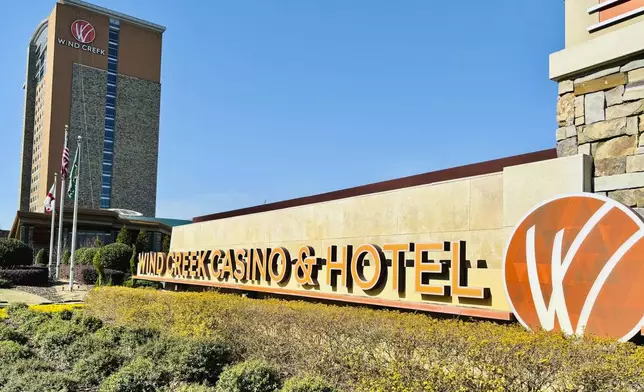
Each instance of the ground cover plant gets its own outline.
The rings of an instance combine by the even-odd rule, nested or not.
[[[284,380],[275,367],[261,361],[243,361],[235,355],[230,343],[213,336],[201,336],[183,337],[144,327],[128,327],[105,323],[101,320],[88,314],[82,305],[40,305],[28,307],[22,304],[13,304],[4,310],[0,323],[0,390],[11,392],[61,391],[138,392],[156,391],[169,392],[281,392],[283,381],[287,381],[284,391],[334,392],[334,389],[318,389],[325,386],[322,381],[304,379]],[[306,389],[308,384],[317,389]]]
[[[306,382],[315,390],[370,391],[629,391],[644,390],[644,349],[630,343],[622,344],[611,340],[592,337],[570,338],[560,334],[543,332],[533,333],[526,331],[519,325],[498,325],[494,323],[432,318],[427,315],[270,299],[249,299],[237,295],[212,292],[183,293],[113,287],[94,289],[87,298],[87,312],[111,325],[130,327],[145,327],[160,331],[166,336],[213,338],[226,342],[236,363],[250,360],[269,365],[282,381],[295,377],[309,378],[315,381],[291,381],[283,386],[289,390],[302,390],[297,387]],[[268,371],[259,376],[242,367],[234,370],[239,377],[266,380]],[[240,386],[241,381],[236,379],[230,385]]]

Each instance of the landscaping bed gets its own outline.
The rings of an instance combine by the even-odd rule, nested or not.
[[[570,338],[561,334],[544,332],[530,333],[518,325],[500,325],[488,322],[470,322],[453,319],[436,319],[426,315],[344,306],[326,305],[273,299],[259,300],[215,292],[181,293],[150,290],[107,287],[93,290],[86,299],[87,313],[111,324],[131,328],[144,327],[162,331],[162,335],[186,338],[216,339],[227,344],[235,361],[260,360],[276,368],[281,381],[296,376],[313,375],[343,391],[385,392],[393,391],[644,391],[644,349],[633,344],[592,337]]]
[[[323,379],[312,377],[299,377],[285,380],[275,367],[263,361],[239,362],[229,342],[211,337],[182,337],[166,335],[157,330],[146,328],[131,328],[105,324],[101,320],[69,306],[31,307],[10,305],[0,321],[0,390],[8,392],[33,392],[50,391],[153,392],[278,392],[335,392]]]

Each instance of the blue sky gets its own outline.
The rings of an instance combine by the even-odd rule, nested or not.
[[[474,1],[394,0],[182,0],[94,0],[93,3],[168,26],[163,40],[162,95],[157,216],[181,218],[287,199],[553,147],[555,143],[556,84],[548,79],[548,54],[563,48],[563,0],[530,1],[502,0]],[[35,26],[52,10],[55,0],[30,0],[4,3],[5,16],[0,27],[4,53],[0,62],[0,117],[4,142],[0,144],[1,180],[6,190],[0,194],[0,229],[10,228],[17,208],[23,107],[23,89],[27,44]]]

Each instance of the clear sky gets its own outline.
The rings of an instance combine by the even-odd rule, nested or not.
[[[486,1],[388,0],[92,0],[96,4],[167,26],[163,39],[162,92],[157,207],[157,216],[182,218],[325,192],[449,167],[555,147],[557,85],[548,79],[548,55],[563,48],[563,0],[490,0]],[[2,56],[0,63],[1,179],[5,191],[0,193],[0,228],[9,229],[17,210],[27,44],[35,27],[53,8],[54,0],[3,1]]]

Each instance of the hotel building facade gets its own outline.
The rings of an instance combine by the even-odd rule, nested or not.
[[[38,25],[29,42],[25,91],[25,112],[24,116],[19,199],[19,212],[44,212],[43,204],[56,172],[60,171],[66,125],[69,129],[68,145],[72,161],[77,147],[77,137],[82,136],[82,157],[80,171],[79,206],[89,209],[124,209],[136,211],[146,216],[155,216],[159,129],[161,60],[162,38],[165,27],[77,0],[58,0],[49,16]],[[65,205],[71,205],[71,200],[66,198]]]

